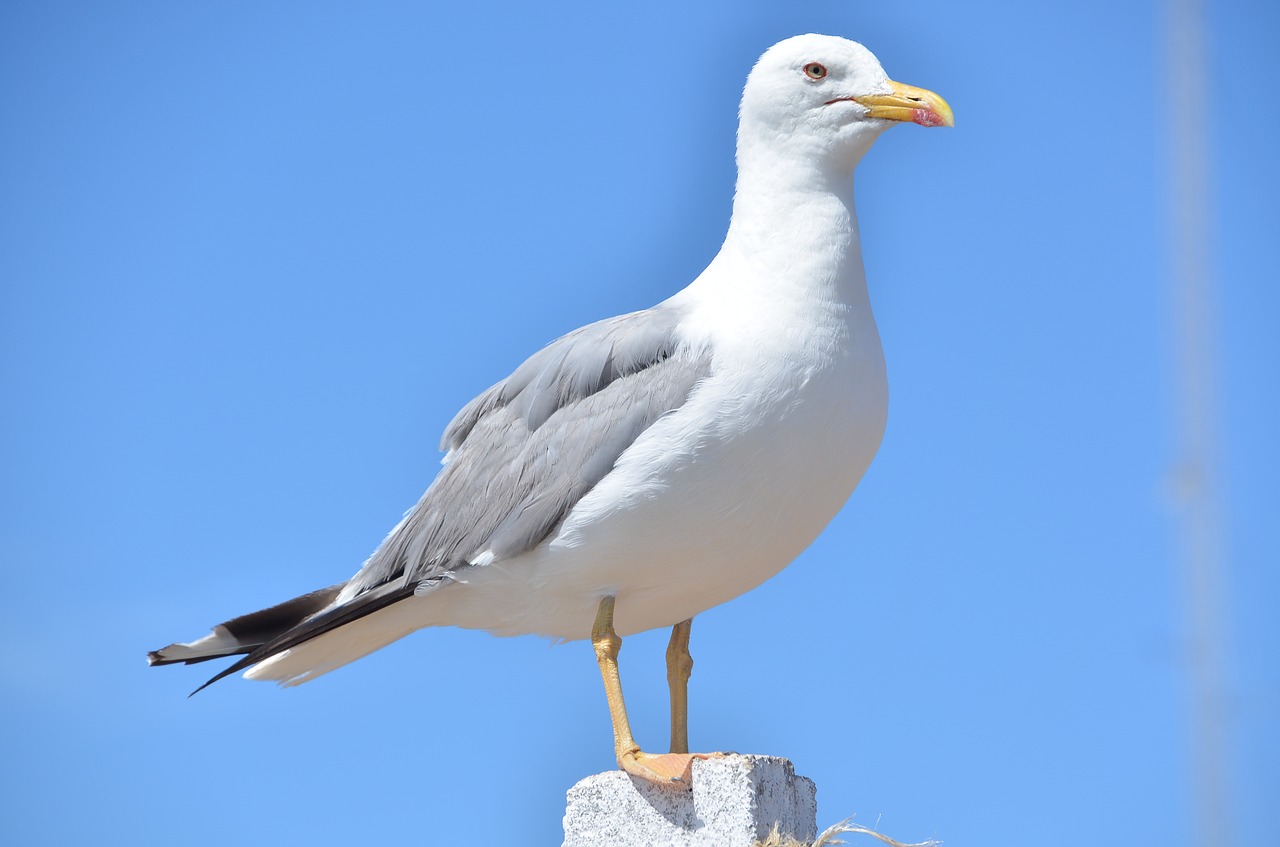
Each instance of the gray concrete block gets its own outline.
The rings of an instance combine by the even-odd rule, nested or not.
[[[618,770],[587,777],[570,789],[564,822],[565,838],[562,847],[750,847],[766,837],[777,823],[781,834],[809,844],[816,836],[816,790],[813,781],[796,775],[789,759],[750,755],[732,755],[693,763],[691,787],[652,785]]]

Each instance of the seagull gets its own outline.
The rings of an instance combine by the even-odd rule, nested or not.
[[[886,422],[887,384],[881,343],[868,296],[853,197],[853,170],[881,133],[899,122],[953,127],[952,109],[934,92],[891,81],[869,49],[844,38],[812,34],[787,39],[766,50],[750,72],[742,94],[736,155],[738,174],[729,229],[717,255],[692,284],[650,309],[592,323],[555,340],[461,409],[442,435],[443,467],[425,492],[350,580],[221,623],[203,638],[150,652],[148,664],[195,663],[226,656],[243,655],[200,688],[234,672],[288,686],[307,682],[422,628],[448,626],[481,629],[502,636],[533,634],[561,641],[591,639],[602,675],[621,769],[655,783],[688,782],[693,760],[716,755],[688,752],[687,687],[693,665],[689,644],[692,617],[756,587],[783,569],[813,541],[848,500],[878,450]],[[671,700],[671,752],[645,753],[631,735],[617,663],[622,636],[672,626],[666,657]]]

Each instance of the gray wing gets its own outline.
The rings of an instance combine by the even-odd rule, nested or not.
[[[426,492],[351,581],[224,624],[237,639],[226,654],[248,653],[201,687],[411,596],[416,588],[467,567],[482,553],[492,562],[530,550],[550,535],[581,497],[610,472],[616,461],[641,433],[666,413],[681,407],[711,368],[709,351],[681,344],[677,330],[682,313],[673,307],[661,306],[586,326],[555,341],[463,408],[445,431],[441,447],[451,450],[446,465]],[[253,629],[254,644],[241,644],[235,627]],[[153,664],[165,663],[167,647],[148,658]],[[330,604],[313,613],[316,603]],[[344,601],[330,603],[335,594]]]
[[[463,408],[446,429],[440,447],[449,451],[444,468],[427,491],[348,585],[348,598],[401,578],[404,585],[423,583],[469,566],[482,552],[487,562],[512,557],[535,547],[553,532],[574,505],[613,468],[618,457],[657,419],[683,405],[695,387],[710,371],[710,352],[682,344],[676,332],[682,313],[674,307],[661,306],[588,325],[556,340]]]

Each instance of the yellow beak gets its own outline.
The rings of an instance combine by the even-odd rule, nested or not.
[[[868,108],[868,117],[897,121],[909,121],[928,127],[939,126],[954,127],[954,117],[952,109],[942,97],[932,91],[896,82],[888,81],[893,93],[880,95],[872,95],[849,98]]]

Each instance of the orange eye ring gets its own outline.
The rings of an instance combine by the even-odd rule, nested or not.
[[[815,81],[820,80],[826,77],[828,72],[825,66],[816,62],[810,62],[804,66],[803,70],[808,78]]]

